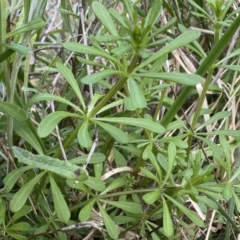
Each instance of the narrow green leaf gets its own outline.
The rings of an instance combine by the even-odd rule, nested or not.
[[[215,114],[213,115],[215,116],[213,116],[205,122],[202,122],[204,123],[200,125],[196,130],[197,131],[203,128],[204,127],[216,122],[221,119],[229,117],[231,114],[231,112],[227,111],[221,111],[223,112],[219,112]]]
[[[240,72],[240,65],[219,65],[218,67],[224,68],[230,70]]]
[[[16,52],[10,49],[6,50],[8,51],[4,51],[1,55],[0,53],[0,63],[1,63],[11,56],[14,52],[15,53]]]
[[[88,178],[88,174],[86,170],[85,169],[73,164],[68,161],[61,161],[61,160],[46,156],[42,155],[34,155],[31,153],[21,148],[14,146],[13,149],[14,154],[16,158],[18,158],[19,162],[22,162],[33,167],[52,172],[57,174],[68,179],[83,181],[87,179]]]
[[[81,104],[84,109],[86,108],[85,102],[81,93],[80,88],[71,70],[67,67],[61,63],[59,62],[57,62],[56,65],[57,68],[63,77],[67,80],[69,84],[72,88],[76,94]]]
[[[128,143],[129,140],[127,135],[120,129],[116,127],[109,124],[100,122],[101,121],[96,121],[97,124],[107,132],[117,141],[121,143]]]
[[[79,220],[83,222],[83,221],[87,221],[90,217],[93,207],[94,203],[95,203],[95,199],[93,200],[92,200],[82,208],[80,212],[79,213],[79,217],[78,215]]]
[[[28,126],[26,122],[19,122],[14,120],[14,126],[13,124],[14,130],[14,132],[20,136],[23,139],[27,142],[36,150],[38,154],[43,154],[43,150],[41,145],[39,141],[36,136],[35,136],[33,132]]]
[[[205,204],[206,205],[212,209],[213,209],[217,210],[218,208],[218,206],[215,202],[208,198],[203,196],[195,196],[198,201]]]
[[[65,48],[71,51],[80,53],[93,55],[102,57],[110,60],[118,64],[120,63],[113,57],[106,52],[93,47],[87,46],[83,44],[73,42],[63,43],[64,48]]]
[[[123,0],[124,5],[129,15],[131,20],[134,22],[133,12],[134,12],[133,6],[131,2],[132,1],[127,0]]]
[[[174,231],[173,224],[170,212],[169,213],[169,209],[164,197],[162,197],[163,209],[163,228],[164,232],[167,237],[171,237],[173,235]]]
[[[141,213],[142,211],[141,205],[137,203],[125,201],[113,201],[105,200],[101,199],[100,201],[111,205],[121,209],[130,213],[135,213],[133,214]]]
[[[94,177],[89,176],[87,180],[84,181],[84,184],[91,188],[92,189],[93,189],[100,192],[105,190],[106,187],[105,186],[104,182],[103,182],[100,180]]]
[[[94,38],[99,42],[113,42],[119,40],[123,40],[123,37],[119,36],[107,35],[99,35]]]
[[[160,191],[154,191],[156,192],[152,192],[144,194],[142,198],[143,198],[144,202],[149,205],[154,204],[159,198],[161,194],[160,195]]]
[[[224,135],[220,135],[219,138],[221,147],[223,151],[226,163],[226,170],[228,179],[230,179],[230,178],[232,174],[231,175],[232,164],[231,151],[229,142],[227,141]]]
[[[15,104],[11,104],[0,100],[0,109],[2,109],[7,114],[17,121],[22,122],[26,121],[28,117],[27,111],[19,107]]]
[[[141,169],[141,173],[143,173],[146,177],[151,179],[157,182],[159,182],[158,178],[151,172],[147,169],[142,167],[139,169]]]
[[[236,206],[238,212],[240,213],[240,200],[236,193],[233,191],[232,192],[233,196]]]
[[[29,31],[37,29],[41,29],[45,26],[45,22],[40,18],[39,18],[32,20],[33,21],[27,23],[27,24],[22,25],[21,27],[16,29],[12,31],[7,34],[6,33],[6,38],[9,38],[22,33],[27,32],[31,32]]]
[[[96,83],[105,78],[113,75],[123,75],[125,74],[121,71],[114,70],[110,69],[106,69],[102,71],[97,73],[91,74],[86,76],[81,79],[81,82],[85,84],[92,84]]]
[[[161,133],[162,134],[165,130],[163,126],[158,123],[148,119],[134,118],[130,118],[124,117],[116,118],[112,117],[114,118],[100,118],[94,119],[92,120],[96,120],[110,122],[125,124],[134,126],[149,130],[157,133]]]
[[[148,65],[150,63],[156,61],[156,60],[174,50],[183,46],[185,46],[195,40],[200,36],[200,31],[195,30],[191,30],[182,34],[173,40],[169,42],[166,46],[162,48],[152,56],[137,66],[134,70],[134,72],[136,72],[141,69]]]
[[[10,209],[12,212],[16,212],[20,210],[24,205],[26,202],[26,201],[33,189],[40,179],[45,173],[46,172],[43,172],[37,175],[32,179],[28,182],[15,193],[10,203]]]
[[[113,190],[123,186],[126,184],[126,180],[123,178],[118,178],[116,179],[108,185],[104,191],[99,194],[102,195],[107,193]]]
[[[164,197],[167,198],[177,207],[190,219],[191,219],[191,221],[200,227],[205,227],[205,225],[203,221],[201,219],[197,214],[175,200],[169,196],[165,194],[164,193]]]
[[[84,147],[88,149],[92,146],[92,140],[89,134],[88,129],[88,122],[86,119],[86,122],[85,120],[79,130],[77,135],[79,143],[82,147]]]
[[[148,14],[147,15],[145,22],[144,27],[145,28],[149,27],[149,29],[152,29],[152,27],[156,22],[160,16],[162,12],[162,1],[160,0],[155,0],[153,3],[151,8]]]
[[[49,177],[51,185],[52,195],[54,204],[54,208],[56,212],[56,214],[60,221],[67,223],[70,218],[70,211],[62,193],[61,192],[52,175],[50,174],[49,173]]]
[[[236,136],[236,137],[240,136],[240,130],[229,130],[225,129],[227,130],[218,130],[210,132],[204,133],[206,132],[197,133],[200,135],[206,136],[221,135],[232,136]]]
[[[54,129],[59,122],[63,119],[69,117],[79,117],[79,115],[73,113],[62,111],[58,111],[51,113],[44,118],[41,122],[38,127],[37,132],[39,136],[39,137],[43,138],[48,136]]]
[[[15,169],[6,175],[6,176],[3,181],[4,185],[4,190],[3,188],[4,193],[8,193],[10,192],[17,181],[21,176],[23,173],[30,169],[34,167],[35,166],[23,166],[25,167],[20,167],[16,169]]]
[[[14,50],[14,51],[19,53],[23,55],[28,55],[30,53],[30,49],[28,47],[21,45],[12,43],[10,44],[1,44],[0,47],[4,47],[8,49]]]
[[[6,206],[6,202],[5,200],[1,198],[0,201],[0,225],[4,226],[3,225],[5,224],[6,212],[7,207]]]
[[[168,81],[173,82],[184,85],[193,86],[197,85],[197,84],[202,82],[202,77],[198,75],[194,74],[188,74],[176,72],[171,72],[167,73],[138,73],[137,76],[140,77],[148,78],[161,79]]]
[[[232,198],[233,188],[232,189],[232,184],[229,182],[227,183],[226,184],[223,191],[223,196],[226,200],[230,200],[228,199]]]
[[[45,93],[40,93],[38,94],[33,97],[28,101],[27,106],[28,108],[33,105],[33,104],[37,102],[44,101],[48,100],[55,101],[63,103],[72,107],[78,111],[83,114],[83,111],[77,106],[73,103],[62,97],[56,95]]]
[[[94,12],[97,17],[106,28],[111,35],[115,35],[116,36],[118,35],[118,31],[116,29],[115,24],[114,24],[112,19],[108,11],[104,6],[104,5],[99,2],[95,1],[94,1],[92,5],[93,12]]]
[[[16,223],[13,225],[8,227],[7,230],[10,231],[28,231],[31,227],[29,223],[25,222],[19,222],[21,223]]]
[[[165,185],[169,177],[172,172],[172,171],[176,157],[176,154],[177,152],[175,144],[172,142],[170,142],[168,146],[168,165],[166,175],[164,180],[162,184],[162,188]]]
[[[104,154],[97,152],[92,155],[90,160],[89,163],[90,164],[103,163],[101,162],[105,161],[106,157]],[[81,156],[68,160],[72,163],[75,164],[82,164],[86,163],[87,157],[88,159],[88,154]]]
[[[100,211],[103,218],[104,223],[106,227],[107,232],[110,237],[115,240],[116,239],[118,239],[119,231],[117,227],[111,218],[107,213],[102,207],[101,204],[98,203],[98,206]]]
[[[132,78],[131,77],[127,80],[128,88],[130,93],[130,97],[129,98],[131,102],[133,109],[129,109],[131,110],[134,110],[139,108],[139,109],[148,107],[147,106],[147,103],[143,92],[140,88],[136,81]]]

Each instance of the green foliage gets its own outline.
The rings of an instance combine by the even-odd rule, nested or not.
[[[218,224],[218,235],[223,235],[223,239],[231,239],[240,232],[236,219],[240,212],[239,189],[240,168],[238,159],[240,146],[239,115],[239,44],[235,35],[239,25],[239,8],[233,11],[232,5],[235,1],[187,1],[163,1],[159,0],[139,1],[81,1],[83,6],[78,6],[72,1],[62,0],[56,14],[51,1],[11,1],[8,6],[5,1],[0,1],[0,158],[1,165],[0,184],[0,239],[78,239],[82,238],[111,239],[192,239],[200,232],[206,232],[206,239],[217,239],[215,233],[211,231],[213,224]]]

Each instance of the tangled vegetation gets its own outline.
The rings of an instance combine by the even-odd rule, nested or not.
[[[183,0],[116,0],[76,1],[72,0],[6,1],[0,3],[0,158],[1,166],[0,179],[0,239],[139,239],[143,240],[154,239],[238,239],[240,233],[239,220],[240,204],[239,195],[240,173],[239,152],[240,147],[239,114],[239,35],[240,9],[238,1],[228,0]]]

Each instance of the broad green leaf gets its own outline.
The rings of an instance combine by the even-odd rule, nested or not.
[[[49,176],[51,187],[53,200],[54,206],[54,208],[56,212],[56,214],[59,220],[65,223],[67,223],[70,218],[70,211],[62,193],[61,192],[52,175],[50,173]]]
[[[191,30],[182,34],[173,40],[169,42],[166,46],[162,48],[152,56],[137,66],[134,70],[134,72],[136,72],[141,69],[148,65],[150,63],[156,61],[156,60],[174,50],[183,46],[185,46],[195,40],[200,36],[200,31],[195,30]]]
[[[164,197],[167,198],[177,207],[190,219],[191,219],[191,221],[200,227],[205,227],[205,224],[204,223],[198,215],[194,212],[178,202],[178,201],[175,200],[169,196],[165,194],[164,193]]]
[[[37,132],[39,136],[39,137],[43,138],[48,136],[54,129],[59,122],[65,118],[70,117],[79,117],[79,115],[73,113],[62,111],[55,111],[57,112],[53,112],[46,116],[40,123],[38,127]]]
[[[21,27],[14,30],[6,34],[6,38],[9,38],[22,33],[27,32],[31,32],[29,31],[37,29],[41,29],[45,26],[45,22],[40,18],[36,18],[38,19],[35,19],[31,21],[26,24],[22,25]]]
[[[193,86],[197,85],[197,84],[202,82],[202,77],[198,75],[194,74],[190,74],[175,72],[171,72],[167,73],[139,73],[135,76],[147,78],[162,79],[168,81],[173,82],[184,85]],[[132,75],[133,77],[136,75]]]
[[[130,97],[129,98],[131,102],[131,106],[134,107],[128,110],[134,110],[140,108],[145,108],[147,107],[147,103],[144,95],[142,90],[140,89],[139,85],[134,79],[130,77],[127,81],[128,87],[130,93]]]
[[[67,67],[61,63],[59,62],[57,62],[56,65],[57,68],[61,74],[67,81],[74,91],[79,100],[81,104],[84,109],[86,108],[85,102],[81,93],[80,88],[71,70]]]
[[[92,84],[96,83],[105,78],[113,75],[123,75],[125,74],[121,71],[114,70],[110,69],[106,69],[102,71],[97,73],[91,74],[86,76],[81,79],[81,82],[85,84]]]
[[[118,239],[119,231],[117,227],[111,218],[107,213],[102,207],[101,204],[98,203],[98,206],[100,211],[103,218],[104,223],[106,227],[107,232],[110,237],[115,240],[116,239]]]
[[[7,230],[10,231],[28,231],[31,227],[29,223],[25,222],[21,222],[19,223],[15,223],[14,225],[7,227]]]
[[[113,57],[106,52],[93,47],[87,46],[83,44],[73,42],[63,43],[64,48],[65,48],[71,51],[80,53],[93,55],[102,57],[110,60],[118,64],[119,64],[118,60]]]
[[[217,113],[205,122],[202,122],[204,123],[200,125],[196,130],[197,131],[198,131],[204,127],[216,122],[221,119],[226,118],[230,116],[231,116],[231,112],[227,111],[221,111],[223,112],[219,112]]]
[[[33,132],[29,127],[26,122],[19,122],[14,120],[13,126],[14,128],[14,132],[20,136],[23,139],[30,144],[30,146],[34,148],[37,152],[39,154],[43,154],[43,150],[41,145],[37,138]]]
[[[169,213],[169,209],[164,197],[162,197],[163,209],[163,228],[164,232],[167,237],[171,237],[173,235],[174,231],[173,224],[170,212]]]
[[[10,49],[11,49],[23,55],[28,55],[30,51],[31,50],[27,47],[22,45],[12,43],[10,44],[0,44],[0,47],[4,47]]]
[[[47,232],[47,230],[48,230],[51,223],[52,222],[47,222],[46,224],[39,226],[41,227],[36,228],[35,232],[34,230],[34,235],[35,235]]]
[[[11,104],[0,100],[0,109],[2,109],[7,114],[13,118],[17,121],[22,122],[26,121],[28,117],[27,111],[19,107],[15,104]]]
[[[11,239],[18,240],[27,240],[27,238],[21,234],[22,235],[14,233],[17,231],[7,231],[7,234],[13,238]]]
[[[104,154],[97,152],[95,153],[91,156],[90,162],[89,160],[89,164],[93,164],[100,163],[104,161],[105,161],[106,157]],[[85,155],[74,158],[70,160],[69,161],[73,164],[85,164],[87,160],[88,156],[87,154]]]
[[[77,135],[79,143],[82,147],[89,149],[92,145],[92,140],[89,134],[88,129],[88,121],[86,121],[88,120],[84,121],[79,130]]]
[[[153,204],[159,199],[160,195],[161,195],[160,190],[158,191],[152,192],[144,194],[142,198],[143,198],[144,202],[148,204],[149,205]]]
[[[116,179],[107,186],[104,191],[103,191],[99,194],[101,195],[105,194],[113,190],[123,186],[126,185],[126,180],[123,178],[118,178]]]
[[[83,222],[83,221],[87,221],[90,217],[93,207],[94,203],[95,203],[95,199],[93,200],[92,200],[82,208],[80,212],[79,213],[79,217],[78,215],[79,220]]]
[[[34,103],[48,100],[55,101],[63,103],[72,107],[78,111],[83,114],[83,111],[77,106],[71,102],[64,98],[56,95],[45,93],[40,93],[38,94],[33,97],[28,101],[27,106],[28,107],[32,106]]]
[[[88,178],[88,174],[86,170],[85,169],[73,164],[68,161],[61,161],[61,160],[46,156],[42,155],[34,155],[31,153],[21,148],[15,146],[12,148],[15,156],[19,161],[31,166],[55,173],[65,178],[74,180],[83,181],[87,179]]]
[[[163,126],[156,122],[151,121],[153,120],[138,118],[130,118],[124,117],[116,118],[112,117],[114,118],[100,118],[94,119],[92,120],[96,120],[110,122],[125,124],[134,126],[149,130],[158,133],[162,133],[166,130],[165,129]]]
[[[92,5],[93,12],[94,12],[97,17],[106,28],[111,35],[117,36],[118,34],[118,32],[108,11],[104,6],[104,5],[99,2],[95,1],[94,1]]]
[[[172,142],[170,142],[168,146],[168,165],[166,175],[164,180],[162,184],[162,188],[165,185],[169,177],[172,172],[172,171],[176,157],[176,154],[177,152],[175,144]]]
[[[16,169],[15,169],[6,175],[6,176],[3,181],[4,185],[4,190],[3,188],[4,193],[8,193],[10,192],[17,181],[21,176],[23,173],[30,169],[34,167],[35,166],[23,166],[25,167],[20,167]]]
[[[91,188],[92,189],[93,189],[100,192],[105,190],[106,187],[105,186],[104,182],[103,182],[100,180],[94,177],[89,176],[87,180],[84,181],[84,184]]]
[[[22,217],[27,215],[31,210],[32,212],[32,207],[29,205],[24,205],[20,210],[13,214],[12,219],[10,220],[15,221],[18,219],[22,218]],[[10,222],[9,223],[10,225]]]
[[[141,213],[142,211],[141,205],[137,203],[125,201],[124,202],[122,201],[113,201],[105,200],[101,199],[100,201],[111,205],[115,207],[119,208],[130,213],[135,213],[133,214]]]
[[[43,172],[37,175],[18,190],[14,195],[10,203],[10,209],[12,212],[16,212],[20,210],[24,205],[25,204],[27,199],[31,193],[33,189],[38,182],[45,173],[46,172]]]
[[[98,125],[111,135],[115,140],[121,143],[128,143],[129,140],[128,137],[121,129],[109,124],[100,122],[101,121],[96,121],[97,126]]]

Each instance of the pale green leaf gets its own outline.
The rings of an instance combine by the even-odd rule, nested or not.
[[[96,83],[105,78],[113,75],[123,75],[125,74],[121,71],[114,70],[110,69],[106,69],[102,71],[97,73],[91,74],[86,76],[81,79],[81,82],[85,84],[92,84]]]
[[[121,187],[125,185],[126,185],[126,180],[123,178],[118,178],[116,179],[109,184],[105,189],[105,190],[100,193],[100,195],[106,194],[107,193],[113,190]]]
[[[217,210],[218,208],[218,206],[215,202],[208,198],[203,196],[195,196],[198,201],[199,202],[203,203],[212,209],[213,209]]]
[[[104,154],[97,152],[95,152],[91,157],[89,163],[89,164],[93,164],[100,163],[104,161],[105,161],[106,158]],[[74,164],[85,164],[87,160],[88,156],[87,154],[85,155],[84,155],[74,158],[70,160],[69,161]]]
[[[183,46],[185,46],[195,40],[200,36],[200,31],[196,30],[192,30],[185,32],[171,41],[164,47],[162,48],[152,56],[137,66],[134,70],[134,72],[136,72],[141,69],[143,68],[152,62],[156,61],[156,60],[174,50]]]
[[[232,198],[233,188],[232,189],[232,184],[229,182],[228,181],[225,185],[224,189],[223,190],[223,196],[226,200],[230,200],[228,199]]]
[[[102,216],[107,232],[110,237],[115,240],[115,239],[117,240],[118,239],[119,231],[117,227],[111,218],[107,213],[98,202],[98,206]]]
[[[92,200],[83,207],[79,213],[79,217],[78,215],[79,220],[83,222],[83,221],[87,221],[90,217],[93,207],[94,203],[95,203],[95,199],[93,200]]]
[[[8,227],[7,230],[10,231],[28,231],[31,227],[31,225],[29,223],[25,222],[19,222],[21,223],[16,223],[13,225]]]
[[[154,191],[156,192],[152,192],[144,194],[142,198],[143,198],[144,202],[148,204],[149,205],[154,204],[159,198],[161,194],[160,191]]]
[[[154,0],[151,8],[147,15],[144,26],[144,28],[145,28],[149,27],[148,28],[152,29],[152,27],[156,22],[160,16],[162,12],[162,1],[160,0],[155,0],[155,2]]]
[[[6,176],[3,181],[4,185],[4,190],[3,188],[4,193],[8,193],[10,192],[17,181],[21,176],[23,173],[30,169],[34,167],[35,166],[23,166],[25,167],[20,167],[16,169],[15,169],[6,175]]]
[[[45,173],[46,172],[43,172],[37,175],[18,190],[14,195],[10,203],[10,209],[12,212],[16,212],[20,210],[24,205],[25,204],[27,199],[31,193],[33,189],[40,179]]]
[[[194,212],[178,202],[178,201],[175,200],[169,196],[165,194],[164,193],[164,197],[167,198],[177,207],[194,223],[200,227],[205,227],[205,225],[201,218]]]
[[[51,187],[53,200],[54,206],[54,208],[56,212],[56,214],[59,220],[65,223],[67,223],[70,218],[70,211],[62,193],[61,192],[52,175],[50,173],[49,176]]]
[[[2,109],[7,114],[13,118],[17,121],[22,122],[26,121],[28,117],[28,115],[27,111],[19,107],[15,104],[11,104],[7,102],[1,101],[0,99],[0,109]]]
[[[85,102],[83,98],[82,94],[80,90],[80,88],[71,70],[67,67],[61,63],[57,61],[56,66],[58,70],[61,74],[68,82],[70,86],[71,86],[79,100],[81,104],[84,109],[86,108]]]
[[[202,82],[202,77],[198,75],[194,74],[190,74],[175,72],[171,72],[167,73],[139,73],[135,76],[141,77],[148,78],[153,78],[158,80],[162,79],[168,81],[173,82],[184,85],[193,86],[197,85],[197,84]],[[134,78],[135,75],[133,75]]]
[[[40,93],[38,94],[33,97],[28,101],[27,106],[28,107],[32,106],[34,103],[48,100],[60,102],[70,106],[78,111],[83,114],[83,112],[78,106],[64,98],[59,96],[47,93]]]
[[[55,173],[65,178],[74,180],[83,181],[87,179],[88,178],[88,174],[86,170],[85,169],[73,164],[68,161],[61,161],[61,160],[46,156],[42,155],[34,155],[31,153],[21,148],[14,146],[13,149],[14,154],[17,159],[18,157],[18,161],[34,167],[37,168]]]
[[[105,186],[104,182],[103,182],[100,180],[94,177],[89,176],[87,180],[84,181],[84,184],[91,188],[92,189],[93,189],[100,192],[105,190]]]
[[[95,36],[95,39],[99,42],[113,42],[119,40],[123,40],[123,37],[119,36],[107,35],[99,35]]]
[[[170,238],[173,235],[174,231],[173,224],[170,212],[169,211],[168,205],[167,204],[164,198],[165,197],[162,197],[163,209],[163,227],[165,235]]]
[[[41,29],[45,26],[45,22],[40,18],[36,18],[38,19],[35,19],[31,21],[26,24],[22,25],[21,27],[14,30],[6,34],[6,38],[9,38],[22,33],[27,32],[31,32],[29,31],[37,29]]]
[[[77,135],[79,143],[82,147],[89,149],[92,145],[92,140],[89,134],[88,129],[88,122],[87,120],[83,122],[82,125],[79,130]]]
[[[137,203],[125,201],[113,201],[105,200],[101,199],[100,201],[111,205],[115,207],[119,208],[125,211],[136,214],[139,213],[143,212],[142,211],[141,205]]]
[[[37,132],[39,136],[39,137],[43,138],[48,136],[54,129],[59,122],[65,118],[70,117],[79,117],[79,115],[73,113],[62,111],[55,111],[57,112],[53,112],[46,116],[40,123],[38,127]]]
[[[114,118],[100,118],[94,119],[92,120],[96,120],[110,122],[125,124],[134,126],[149,130],[158,133],[162,133],[166,130],[165,129],[163,126],[156,122],[151,121],[153,120],[138,118],[130,118],[124,117],[116,118],[112,117]]]
[[[121,129],[106,123],[103,123],[99,121],[96,121],[96,125],[97,124],[107,132],[117,141],[121,143],[128,143],[129,140],[128,137]]]
[[[0,47],[4,47],[10,49],[11,49],[23,55],[28,55],[30,53],[30,49],[28,47],[21,45],[12,43],[10,44],[0,44]]]
[[[111,35],[117,36],[118,34],[118,32],[108,11],[104,6],[104,5],[99,2],[95,1],[94,1],[92,5],[92,8],[94,12],[97,17],[106,28]]]

